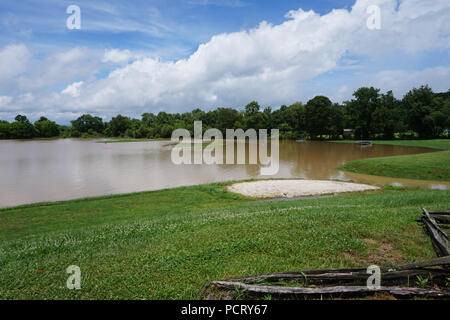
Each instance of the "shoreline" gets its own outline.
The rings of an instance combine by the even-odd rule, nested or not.
[[[354,182],[333,180],[320,180],[298,179],[287,178],[277,179],[246,179],[238,180],[220,181],[209,183],[204,183],[192,185],[185,185],[181,186],[149,190],[111,194],[99,195],[52,201],[42,201],[4,207],[0,207],[0,212],[18,209],[23,209],[49,206],[74,203],[95,201],[100,200],[105,200],[138,195],[143,195],[151,193],[170,191],[188,188],[195,188],[216,185],[220,185],[225,189],[232,185],[242,183],[271,181],[275,180],[282,181],[322,181],[337,182],[353,184],[358,184]],[[236,195],[241,196],[245,199],[252,200],[244,196],[232,192],[226,191]],[[265,199],[263,197],[255,199],[258,200]],[[377,187],[373,188],[382,189]],[[369,184],[364,184],[369,186]]]

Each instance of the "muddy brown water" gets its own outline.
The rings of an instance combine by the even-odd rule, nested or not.
[[[171,151],[173,146],[168,145],[168,141],[157,141],[107,144],[94,140],[63,139],[47,141],[18,141],[12,140],[0,141],[0,207],[4,207],[46,201],[55,201],[94,196],[152,190],[222,181],[269,177],[260,175],[259,165],[176,165],[171,162]],[[386,184],[446,189],[450,189],[450,183],[379,177],[346,173],[335,169],[340,165],[356,159],[423,153],[435,151],[425,148],[379,145],[364,148],[354,144],[319,142],[308,142],[280,141],[280,166],[278,174],[269,178],[333,179],[374,184]]]

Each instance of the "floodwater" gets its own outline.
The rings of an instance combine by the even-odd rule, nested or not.
[[[345,173],[334,169],[340,165],[355,159],[433,152],[433,150],[424,148],[378,145],[363,147],[353,144],[321,142],[308,142],[280,141],[280,166],[278,174],[274,176],[260,176],[260,165],[174,165],[171,160],[171,153],[173,146],[168,145],[169,141],[160,141],[105,144],[98,140],[63,139],[44,141],[40,140],[24,141],[8,140],[0,141],[0,207],[4,207],[37,202],[64,200],[85,197],[151,190],[223,181],[253,178],[288,178],[352,180],[358,182],[376,184],[375,183],[433,188],[450,189],[450,184],[445,182],[435,182],[379,177]]]

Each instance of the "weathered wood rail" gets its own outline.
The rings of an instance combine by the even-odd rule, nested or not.
[[[450,212],[428,212],[425,208],[421,208],[424,214],[421,219],[425,226],[431,239],[434,248],[438,256],[450,256],[450,244],[448,236],[439,226],[437,220],[442,221],[442,217],[450,217]]]
[[[332,297],[336,297],[345,298],[357,296],[372,295],[375,293],[389,293],[395,297],[404,298],[408,298],[422,296],[437,298],[450,298],[450,290],[440,290],[429,288],[403,287],[392,286],[390,287],[384,286],[374,289],[370,289],[366,286],[332,286],[315,288],[305,287],[286,287],[272,286],[254,285],[237,282],[213,281],[211,284],[217,288],[232,290],[244,290],[252,296],[258,296],[270,294],[279,297],[290,297],[294,298],[305,297],[315,298]]]
[[[450,212],[429,212],[422,207],[423,214],[419,221],[423,222],[430,237],[438,258],[399,265],[391,267],[380,267],[382,287],[374,289],[367,286],[368,273],[366,268],[351,268],[312,270],[305,270],[256,275],[209,282],[205,283],[199,294],[199,298],[204,298],[205,293],[209,290],[230,291],[242,290],[252,297],[262,297],[269,294],[281,298],[310,298],[337,297],[341,298],[356,297],[361,297],[378,293],[387,293],[398,298],[426,297],[450,299],[450,289],[448,289],[450,281],[450,244],[448,236],[438,224],[450,224]],[[427,279],[426,285],[422,287],[414,287],[418,278]],[[209,298],[220,297],[220,295],[210,294]],[[286,286],[286,283],[297,285],[295,286]]]
[[[258,275],[236,278],[227,279],[224,281],[232,282],[253,283],[267,283],[283,281],[294,281],[303,285],[312,284],[316,285],[329,284],[358,284],[365,285],[368,277],[367,268],[347,268],[345,269],[305,270]],[[433,278],[433,281],[443,283],[450,276],[450,272],[441,269],[431,268],[438,266],[450,266],[450,256],[448,256],[414,263],[398,265],[394,267],[380,267],[383,284],[404,284],[408,282],[413,283],[417,276]]]

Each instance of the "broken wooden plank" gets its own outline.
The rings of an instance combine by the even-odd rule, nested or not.
[[[364,269],[364,272],[354,272],[344,273],[324,272],[320,274],[306,274],[302,275],[298,274],[286,274],[282,275],[272,274],[241,278],[237,281],[248,283],[274,282],[285,281],[294,281],[306,284],[341,284],[345,283],[358,284],[366,284],[369,275]],[[450,272],[445,270],[437,269],[417,269],[413,270],[391,271],[381,272],[381,279],[383,284],[396,284],[401,283],[414,282],[417,276],[428,277],[436,281],[444,282],[446,278],[450,276]]]
[[[446,239],[442,237],[440,233],[436,230],[435,226],[427,217],[423,217],[422,219],[427,229],[432,241],[433,247],[434,247],[437,254],[441,257],[450,255],[450,250],[448,244],[448,239],[446,242]]]
[[[434,219],[435,219],[437,223],[448,224],[450,224],[450,216],[440,215],[432,215]]]
[[[436,221],[434,219],[430,214],[425,208],[422,208],[422,210],[426,217],[428,217],[430,219],[431,223],[437,227]]]
[[[446,211],[448,212],[438,211],[434,211],[432,212],[428,212],[432,215],[450,215],[450,212]]]
[[[213,280],[212,285],[220,289],[234,290],[237,289],[244,290],[250,294],[263,295],[270,294],[280,296],[304,296],[317,297],[333,295],[343,296],[362,295],[372,294],[378,292],[388,292],[396,296],[408,297],[415,296],[442,297],[450,297],[450,290],[441,290],[421,288],[400,287],[394,286],[384,286],[374,289],[370,289],[366,286],[343,286],[321,287],[292,287],[270,286],[255,285],[238,282],[214,281]]]
[[[247,276],[246,277],[230,278],[226,281],[240,281],[244,280],[249,281],[258,281],[263,279],[272,278],[298,278],[311,277],[322,274],[347,274],[352,273],[354,274],[363,273],[367,276],[367,268],[336,268],[334,269],[326,269],[304,270],[284,272]],[[397,271],[406,270],[421,269],[429,267],[442,266],[450,265],[450,255],[418,262],[408,263],[390,267],[380,266],[381,272]]]
[[[421,268],[437,266],[441,266],[450,265],[450,256],[445,256],[437,258],[421,261],[410,263],[403,264],[392,267],[389,269],[400,270],[405,270],[410,269]]]
[[[446,246],[449,247],[449,242],[448,244],[449,239],[447,235],[438,225],[436,221],[429,213],[425,208],[422,208],[422,209],[426,216],[433,226],[441,236],[442,237],[443,237],[446,243]]]

